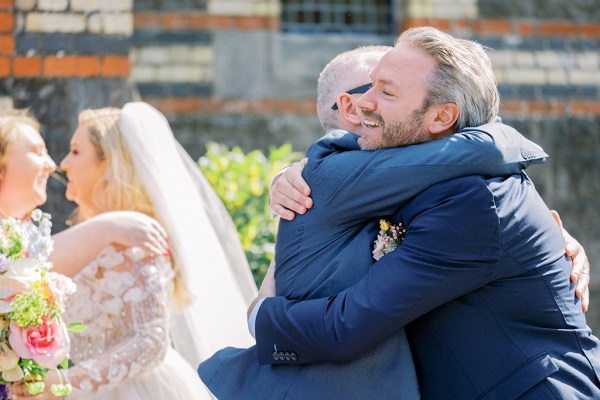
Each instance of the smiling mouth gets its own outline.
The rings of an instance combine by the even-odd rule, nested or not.
[[[367,127],[372,128],[376,128],[382,126],[383,124],[382,122],[367,120],[368,119],[363,119],[363,124]]]

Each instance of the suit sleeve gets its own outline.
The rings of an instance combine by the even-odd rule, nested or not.
[[[308,363],[328,361],[346,361],[360,357],[382,340],[416,318],[449,301],[484,285],[496,276],[500,249],[500,239],[494,199],[481,177],[471,176],[450,181],[434,186],[418,196],[403,210],[408,228],[404,242],[399,248],[383,257],[373,265],[366,276],[353,287],[330,298],[301,301],[289,301],[282,297],[267,298],[261,305],[256,322],[257,349],[260,363],[280,363],[271,356],[274,349],[293,352],[297,355],[297,363]]]
[[[332,223],[338,225],[363,223],[363,221],[395,213],[415,196],[431,186],[446,180],[475,174],[492,177],[503,176],[519,173],[531,163],[542,163],[547,156],[540,147],[525,138],[512,128],[497,121],[475,129],[467,129],[442,139],[416,145],[373,151],[360,151],[354,139],[338,134],[320,141],[308,153],[309,162],[303,174],[309,185],[315,188],[312,194],[317,209]]]

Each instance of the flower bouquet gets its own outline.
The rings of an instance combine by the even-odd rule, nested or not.
[[[380,230],[377,238],[374,242],[374,249],[372,252],[374,260],[378,260],[383,256],[388,253],[393,251],[403,242],[406,230],[401,222],[397,225],[394,225],[382,219],[380,221]]]
[[[46,260],[53,248],[50,216],[36,209],[31,216],[31,221],[21,221],[11,218],[0,221],[0,384],[9,385],[19,382],[25,384],[30,394],[35,395],[44,391],[47,370],[67,367],[70,342],[66,326],[61,317],[65,299],[76,290],[75,284],[67,277],[50,271],[53,266]],[[71,392],[70,384],[56,384],[51,387],[52,394],[63,397]]]

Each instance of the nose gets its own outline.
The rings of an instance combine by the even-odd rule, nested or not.
[[[69,155],[67,154],[61,161],[59,166],[61,170],[66,171],[68,167],[68,161]]]
[[[45,166],[46,169],[49,170],[50,173],[54,172],[56,169],[56,164],[53,160],[49,155],[46,155]]]
[[[376,105],[375,100],[373,93],[374,93],[373,87],[370,88],[370,89],[359,97],[356,102],[357,107],[361,109],[362,110],[367,110],[371,111],[375,109]]]

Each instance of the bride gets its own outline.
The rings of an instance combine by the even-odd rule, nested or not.
[[[71,398],[127,400],[144,399],[211,399],[192,367],[224,346],[246,347],[253,342],[245,325],[245,309],[257,291],[234,227],[226,211],[193,162],[176,141],[164,116],[146,103],[128,103],[122,110],[111,108],[84,111],[80,114],[79,125],[71,141],[70,151],[60,164],[68,178],[66,196],[80,206],[74,218],[77,223],[108,211],[123,210],[140,211],[156,219],[165,227],[173,254],[154,257],[137,247],[111,245],[105,248],[88,265],[63,265],[60,271],[72,276],[79,289],[66,303],[65,322],[81,321],[88,327],[84,332],[71,335],[71,358],[75,365],[61,373],[74,386]],[[50,371],[47,383],[62,379]]]

